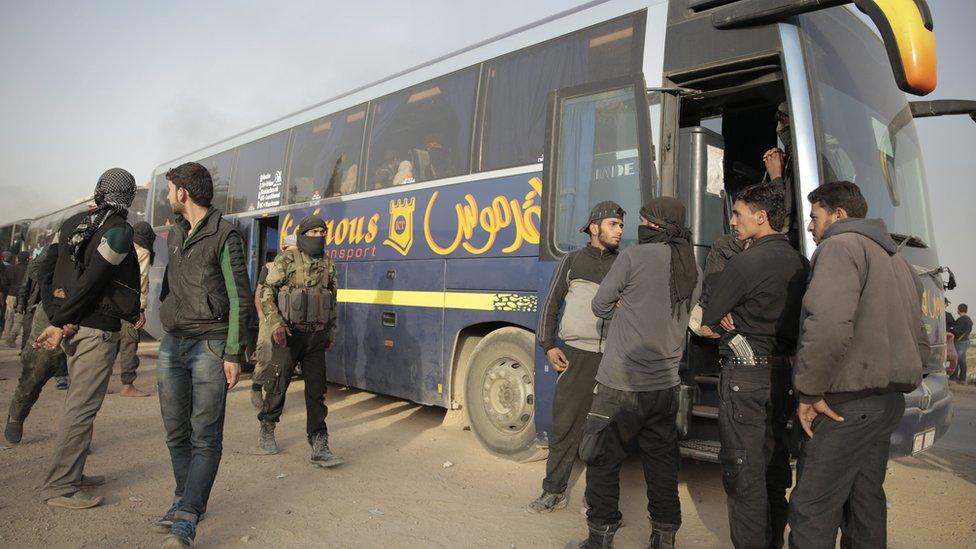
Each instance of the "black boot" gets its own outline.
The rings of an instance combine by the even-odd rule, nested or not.
[[[620,522],[608,525],[598,525],[588,522],[587,523],[589,534],[588,539],[578,542],[572,542],[566,547],[576,549],[613,549],[613,539],[616,532],[620,526]]]
[[[665,524],[652,521],[651,524],[652,532],[647,547],[650,549],[674,549],[676,533],[680,525]]]

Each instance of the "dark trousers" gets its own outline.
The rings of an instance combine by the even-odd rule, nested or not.
[[[636,440],[647,486],[648,510],[652,524],[674,531],[680,525],[681,515],[678,494],[679,444],[675,419],[679,401],[679,387],[647,392],[632,392],[616,390],[598,383],[595,387],[592,407],[585,420],[583,436],[580,445],[580,456],[587,465],[586,478],[586,500],[590,507],[587,512],[588,524],[599,527],[620,523],[622,516],[618,509],[620,468],[627,455],[627,448]]]
[[[722,369],[719,388],[720,400],[719,421],[721,448],[719,456],[722,465],[732,543],[737,548],[778,548],[783,546],[787,515],[786,490],[792,485],[792,472],[789,461],[789,435],[787,424],[795,412],[795,400],[791,393],[791,370],[787,367],[733,367],[727,365]]]
[[[224,340],[200,340],[180,338],[165,334],[160,342],[157,364],[157,386],[162,416],[176,484],[175,495],[180,502],[176,517],[194,521],[205,512],[222,454],[222,442],[227,389],[227,382],[223,367]]]
[[[21,355],[27,347],[30,347],[33,342],[29,340],[34,318],[34,314],[36,309],[33,307],[28,309],[24,316],[22,327]]]
[[[67,360],[63,351],[59,348],[51,351],[41,348],[34,349],[30,344],[23,349],[21,356],[22,370],[9,407],[8,416],[17,421],[25,420],[39,397],[44,386],[52,376],[66,375],[67,367]],[[42,312],[32,319],[32,328],[28,338],[31,342],[38,337],[49,324],[46,314]]]
[[[814,437],[803,441],[797,465],[797,483],[790,500],[790,547],[804,548],[835,548],[838,527],[842,532],[841,547],[886,547],[886,496],[883,488],[890,447],[890,436],[904,415],[905,401],[902,393],[887,393],[831,406],[845,421],[837,422],[820,414],[813,423]]]
[[[276,369],[274,381],[264,384],[265,394],[264,403],[258,415],[260,421],[278,422],[282,413],[285,402],[287,390],[296,365],[300,364],[305,385],[304,391],[307,417],[307,434],[310,444],[316,435],[328,435],[326,420],[328,410],[325,403],[326,385],[326,364],[325,359],[327,335],[324,330],[312,332],[301,332],[293,330],[288,339],[286,347],[273,346],[271,367]]]
[[[957,368],[952,377],[964,383],[967,383],[967,371],[966,356],[970,343],[969,339],[962,341],[958,341],[954,343],[958,357],[957,364]]]
[[[563,348],[570,366],[558,376],[555,391],[552,411],[553,415],[553,427],[549,442],[549,451],[546,469],[546,476],[543,482],[543,490],[552,493],[562,493],[566,491],[578,453],[584,422],[592,404],[595,378],[603,353],[585,351],[569,346]]]

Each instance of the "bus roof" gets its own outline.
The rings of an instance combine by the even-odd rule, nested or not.
[[[285,121],[291,122],[274,131],[284,130],[308,120],[292,120],[297,117],[329,104],[335,104],[334,108],[316,114],[313,118],[342,110],[385,95],[417,83],[458,70],[538,42],[557,37],[568,31],[552,28],[550,36],[539,37],[534,36],[523,44],[514,44],[500,51],[495,51],[488,48],[505,40],[597,7],[604,7],[600,21],[652,6],[666,3],[670,0],[592,0],[587,2],[478,42],[329,98],[314,104],[237,133],[159,164],[156,169],[195,157],[212,155],[223,149],[217,149],[205,155],[201,153]],[[425,70],[450,60],[460,61],[451,66],[430,74],[424,74]],[[376,88],[381,88],[368,97],[358,97],[359,93]],[[395,81],[410,75],[416,76],[412,81],[399,83]],[[387,89],[383,84],[398,84]],[[465,54],[471,54],[471,59],[464,58]]]

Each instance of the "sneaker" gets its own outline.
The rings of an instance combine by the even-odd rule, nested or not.
[[[152,528],[156,532],[164,534],[168,534],[175,521],[175,514],[177,511],[181,501],[175,501],[169,509],[165,513],[163,517],[153,523]]]
[[[315,466],[328,468],[337,466],[343,464],[344,460],[332,453],[328,445],[328,435],[320,434],[315,436],[312,442],[312,450],[310,460],[311,464]]]
[[[17,444],[21,442],[23,433],[23,421],[19,421],[13,420],[8,416],[4,432],[4,436],[7,442],[13,444]]]
[[[274,422],[266,421],[261,421],[259,447],[265,454],[273,455],[278,453],[279,451],[275,438],[274,433],[276,425]]]
[[[95,507],[101,504],[103,500],[102,496],[93,496],[81,490],[80,490],[69,496],[62,496],[51,498],[46,500],[47,505],[53,507],[57,507],[69,509],[86,509]]]
[[[65,376],[60,376],[56,377],[56,384],[57,382],[56,388],[59,390],[67,390],[69,386],[68,378]]]
[[[173,524],[162,545],[163,549],[182,549],[192,547],[196,532],[196,523],[186,520],[176,520]]]
[[[564,508],[568,505],[568,500],[564,493],[552,493],[544,491],[539,497],[528,505],[527,510],[533,513],[547,513]]]

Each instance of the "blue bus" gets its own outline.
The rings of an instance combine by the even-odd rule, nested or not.
[[[792,117],[789,174],[797,213],[789,238],[809,257],[815,245],[803,229],[810,210],[804,196],[826,180],[851,179],[863,188],[873,216],[883,217],[926,283],[924,309],[935,353],[927,359],[923,386],[909,397],[904,422],[891,441],[894,454],[927,449],[949,426],[951,397],[947,389],[942,291],[921,154],[903,90],[923,95],[935,87],[933,28],[923,0],[863,2],[881,37],[842,2],[781,4],[779,11],[750,11],[757,3],[731,0],[607,0],[590,2],[399,73],[159,165],[153,174],[149,217],[158,235],[147,330],[159,337],[158,292],[167,257],[167,170],[189,160],[204,164],[215,178],[215,205],[247,235],[252,280],[306,214],[320,215],[328,224],[327,253],[339,264],[339,336],[327,359],[330,382],[445,408],[491,452],[520,460],[543,451],[552,422],[551,410],[556,374],[534,341],[539,309],[558,258],[586,242],[578,231],[594,203],[613,198],[628,211],[623,246],[636,243],[636,213],[644,201],[656,195],[678,196],[688,205],[697,253],[702,261],[715,238],[728,232],[729,196],[763,178],[762,153],[777,144],[775,112],[786,101]],[[682,373],[681,431],[683,455],[710,461],[717,459],[717,368],[713,348],[690,336]]]

